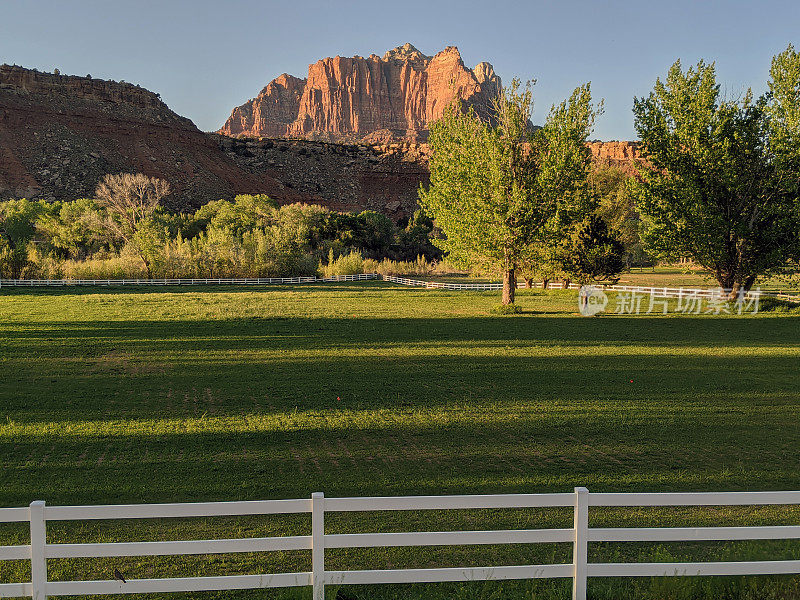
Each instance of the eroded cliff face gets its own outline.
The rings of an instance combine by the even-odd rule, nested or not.
[[[268,176],[256,176],[242,169],[221,151],[217,143],[195,127],[191,121],[172,112],[156,94],[132,84],[81,77],[50,74],[3,64],[0,68],[0,198],[20,197],[68,200],[91,196],[99,180],[107,173],[138,172],[168,180],[173,190],[168,202],[174,209],[198,206],[210,200],[247,192],[268,193],[283,201],[302,200],[301,196]]]
[[[335,210],[359,212],[366,209],[381,212],[394,219],[411,216],[418,207],[418,192],[420,185],[428,186],[430,149],[429,144],[406,141],[368,144],[346,144],[297,139],[235,138],[218,134],[216,139],[223,150],[239,167],[256,176],[267,176],[314,202]],[[635,173],[634,162],[640,160],[635,142],[590,142],[589,147],[596,164],[616,166],[629,174]]]
[[[643,161],[637,142],[627,141],[610,141],[606,142],[598,141],[588,142],[595,164],[607,166],[613,166],[621,169],[629,175],[636,175],[636,163]]]
[[[111,81],[78,76],[46,73],[14,65],[2,64],[0,68],[0,89],[25,94],[34,94],[48,96],[52,99],[71,97],[78,99],[100,101],[151,110],[161,118],[191,126],[191,121],[172,112],[161,100],[159,95],[139,86],[124,82]]]
[[[256,98],[235,109],[219,133],[231,136],[270,137],[290,137],[340,142],[386,142],[399,139],[421,141],[427,138],[428,124],[439,117],[450,102],[456,97],[473,106],[478,113],[485,114],[501,83],[490,64],[482,61],[472,70],[465,66],[456,47],[449,47],[432,57],[426,56],[409,43],[388,52],[383,56],[325,58],[310,66],[307,79],[298,79],[285,74],[268,84]]]
[[[191,121],[174,113],[155,94],[135,85],[89,78],[55,75],[4,65],[0,67],[0,199],[19,197],[67,200],[92,196],[99,179],[108,173],[139,172],[168,180],[174,192],[167,202],[172,209],[191,210],[210,200],[233,197],[239,193],[266,193],[283,204],[294,202],[317,203],[339,211],[377,210],[395,219],[410,216],[417,207],[418,189],[429,181],[428,161],[430,150],[426,143],[382,139],[377,131],[366,142],[347,144],[308,140],[290,140],[280,136],[238,139],[199,131]],[[259,96],[263,100],[258,106],[242,108],[236,119],[290,125],[295,123],[286,107],[293,102],[299,107],[307,90],[304,81],[286,75],[269,84]],[[638,156],[634,142],[591,142],[589,146],[597,163],[616,165],[631,173]],[[438,72],[436,57],[429,59],[411,47],[402,47],[385,55],[380,61],[397,61],[414,71],[413,63],[426,64],[430,74]],[[471,74],[482,86],[496,82],[489,64],[479,64]],[[447,98],[429,102],[426,97],[425,111],[435,111]],[[461,86],[476,85],[462,73]],[[423,107],[410,102],[408,112],[421,111]],[[408,85],[416,83],[409,70]]]
[[[238,135],[248,131],[261,131],[259,135],[267,137],[279,137],[285,135],[289,128],[296,119],[307,80],[297,78],[287,74],[283,74],[265,86],[254,100],[234,109],[226,124],[230,135]]]
[[[276,139],[234,138],[216,134],[216,140],[227,156],[241,168],[257,176],[269,176],[309,201],[342,212],[360,212],[367,209],[383,213],[395,220],[412,215],[418,207],[418,188],[429,183],[428,156],[428,145],[408,142],[380,145],[330,143],[319,141],[280,138]]]

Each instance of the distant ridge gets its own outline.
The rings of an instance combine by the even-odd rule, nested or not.
[[[106,173],[139,172],[169,180],[173,191],[168,201],[174,209],[200,205],[210,200],[247,192],[269,193],[285,202],[304,198],[269,176],[253,174],[241,169],[220,147],[214,139],[199,130],[190,120],[171,111],[156,93],[129,83],[86,77],[47,73],[12,65],[0,65],[0,198],[21,197],[66,200],[92,196],[99,179]]]

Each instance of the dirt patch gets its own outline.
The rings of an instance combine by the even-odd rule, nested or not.
[[[102,355],[93,360],[88,366],[87,371],[89,375],[100,374],[116,374],[133,376],[138,375],[155,374],[164,373],[165,369],[162,365],[147,363],[134,359],[130,354],[124,352],[114,351]]]

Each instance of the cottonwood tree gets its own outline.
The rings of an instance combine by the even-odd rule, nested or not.
[[[570,98],[551,108],[543,127],[535,129],[531,126],[532,82],[523,87],[515,78],[510,87],[500,90],[493,104],[492,123],[482,121],[471,108],[465,111],[457,101],[449,106],[442,117],[431,125],[430,187],[420,189],[420,203],[447,238],[434,241],[452,260],[503,271],[502,304],[514,303],[517,270],[529,245],[554,238],[571,223],[592,209],[587,183],[591,157],[586,142],[600,109],[592,104],[589,84],[576,88]]]
[[[712,272],[720,286],[733,298],[742,290],[750,290],[757,278],[775,271],[800,253],[800,57],[792,46],[773,59],[768,92],[756,100],[749,90],[741,100],[722,99],[713,64],[700,63],[684,72],[679,60],[672,65],[664,82],[659,79],[649,96],[634,99],[635,126],[648,164],[640,169],[641,181],[634,186],[644,225],[643,239],[647,247],[662,259],[687,255]]]
[[[41,232],[54,255],[82,259],[103,249],[108,250],[113,249],[118,238],[115,234],[110,234],[104,223],[105,216],[95,200],[83,198],[74,201],[56,202],[51,205],[51,210],[40,216],[36,223],[37,230]]]
[[[48,211],[48,205],[43,201],[30,201],[25,199],[7,201],[0,204],[0,275],[6,275],[12,278],[19,278],[28,264],[28,247],[35,237],[37,220]]]
[[[153,238],[159,236],[162,230],[153,223],[152,218],[162,199],[171,193],[168,182],[139,173],[133,174],[106,175],[97,186],[95,193],[99,203],[107,212],[107,219],[103,222],[107,228],[121,238],[133,248],[144,264],[148,277],[152,277],[153,248],[160,246]]]

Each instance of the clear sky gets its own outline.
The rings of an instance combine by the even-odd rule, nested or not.
[[[305,78],[309,64],[323,57],[378,54],[409,41],[428,55],[455,44],[468,67],[486,59],[501,77],[536,78],[534,122],[540,122],[550,104],[565,97],[578,84],[590,80],[595,98],[605,98],[605,113],[600,119],[593,137],[605,140],[635,138],[631,113],[632,97],[645,95],[678,57],[687,65],[701,58],[717,62],[719,80],[729,95],[739,95],[748,86],[763,92],[771,57],[791,43],[800,46],[800,4],[797,0],[747,1],[529,1],[374,1],[135,0],[0,0],[0,61],[50,71],[129,81],[160,93],[171,109],[192,119],[202,130],[218,129],[234,107],[255,96],[267,82],[284,71]]]

